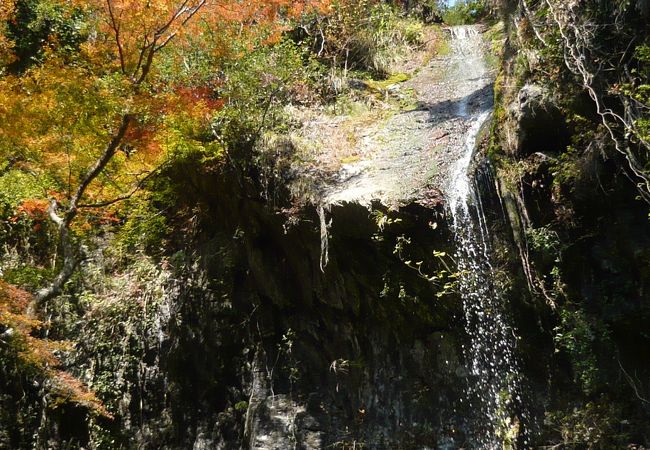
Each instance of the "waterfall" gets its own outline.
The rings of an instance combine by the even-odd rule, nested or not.
[[[471,416],[468,420],[469,437],[472,448],[491,449],[502,448],[514,439],[522,435],[520,419],[515,418],[514,411],[521,405],[520,378],[517,360],[514,354],[517,339],[509,323],[505,301],[494,281],[495,276],[490,257],[489,232],[480,200],[469,173],[477,138],[482,126],[490,116],[491,98],[483,108],[473,107],[467,95],[459,100],[457,108],[458,119],[464,121],[467,130],[461,156],[454,167],[447,191],[451,226],[457,249],[455,256],[460,274],[459,285],[468,340],[463,350],[468,372],[468,386],[465,398],[461,400],[464,411],[471,411]],[[466,77],[472,77],[486,72],[481,51],[481,38],[476,29],[469,27],[454,27],[452,31],[452,47],[455,53],[465,56],[457,62],[460,66],[457,70]]]

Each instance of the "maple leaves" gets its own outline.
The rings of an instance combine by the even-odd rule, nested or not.
[[[268,0],[243,2],[222,0],[42,0],[34,2],[47,11],[57,11],[60,17],[84,17],[84,40],[73,53],[58,51],[56,39],[44,46],[41,64],[29,66],[24,73],[0,75],[0,123],[12,125],[0,125],[0,159],[20,159],[25,169],[48,181],[41,186],[43,192],[51,191],[53,182],[60,195],[57,199],[61,205],[70,204],[73,216],[83,196],[91,204],[101,203],[129,192],[166,157],[170,132],[167,126],[195,129],[199,126],[207,127],[215,114],[228,101],[216,95],[215,75],[224,57],[236,59],[258,47],[277,41],[291,20],[309,13],[323,14],[329,11],[330,0]],[[0,23],[15,20],[15,0],[3,0],[0,6]],[[0,30],[0,51],[7,55],[0,63],[9,64],[12,43],[5,30]],[[91,170],[98,163],[97,170]]]
[[[12,62],[14,59],[12,52],[13,44],[6,36],[5,28],[7,23],[13,15],[15,7],[14,0],[0,0],[0,67]],[[0,74],[2,73],[0,68]]]
[[[188,23],[207,6],[207,0],[161,0],[144,2],[136,0],[106,0],[98,3],[103,10],[102,18],[107,32],[113,35],[113,44],[116,49],[121,71],[131,76],[135,83],[142,83],[147,76],[151,66],[153,57],[181,33],[189,29]]]
[[[82,41],[74,51],[60,49],[54,30],[45,42],[39,64],[23,64],[25,72],[0,75],[0,159],[21,161],[20,169],[35,174],[34,184],[44,193],[58,192],[57,200],[61,206],[70,205],[74,216],[79,203],[98,204],[128,193],[165,159],[174,145],[169,138],[182,130],[205,128],[228,100],[217,95],[216,91],[226,92],[216,74],[225,59],[236,60],[257,47],[276,42],[291,20],[306,14],[326,14],[330,7],[330,0],[266,0],[245,2],[222,0],[40,0],[29,3],[18,0],[3,0],[0,4],[0,27],[17,20],[16,5],[23,11],[31,5],[40,12],[31,15],[40,17],[49,12],[65,21],[73,17],[78,20],[63,27],[74,28]],[[0,65],[6,68],[13,59],[11,34],[0,28]],[[26,29],[33,26],[28,23],[19,26]],[[100,170],[91,170],[98,161]],[[78,25],[79,16],[85,23]]]
[[[44,194],[38,200],[49,202],[48,216],[58,230],[63,252],[63,270],[55,280],[57,287],[36,296],[39,300],[57,294],[77,266],[79,258],[72,246],[71,225],[81,210],[112,205],[135,194],[164,161],[176,157],[183,148],[193,151],[210,148],[218,156],[221,143],[201,137],[201,129],[208,131],[217,113],[230,99],[220,98],[216,91],[236,92],[221,85],[228,82],[215,75],[226,60],[234,61],[257,48],[276,42],[291,20],[303,14],[326,11],[329,2],[322,0],[267,0],[242,2],[227,0],[35,0],[36,7],[55,12],[61,20],[82,17],[85,23],[75,36],[84,36],[77,45],[60,47],[53,32],[40,50],[38,64],[22,64],[23,72],[0,75],[0,132],[0,158],[21,160],[20,170],[35,174],[34,182]],[[0,12],[1,23],[12,20],[14,2],[4,0]],[[5,31],[0,29],[0,49],[10,49],[12,43]],[[226,120],[238,118],[236,113],[225,115]],[[23,9],[29,6],[17,0]]]
[[[257,34],[273,34],[284,27],[286,21],[312,11],[327,11],[329,0],[304,0],[300,1],[278,0],[249,1],[243,2],[228,0],[98,0],[85,1],[76,0],[75,5],[80,8],[92,10],[97,22],[96,29],[103,35],[103,39],[95,39],[86,43],[83,47],[89,57],[110,57],[124,75],[130,76],[135,82],[140,83],[147,77],[153,57],[173,41],[178,47],[188,42],[187,37],[192,37],[191,42],[196,45],[196,36],[200,35],[207,40],[220,38],[216,35],[236,29],[238,34],[229,38],[237,39],[253,28]],[[232,23],[237,27],[231,28]]]
[[[24,313],[31,300],[31,295],[27,292],[0,280],[0,342],[3,346],[3,351],[13,353],[16,363],[16,369],[31,377],[43,378],[47,382],[52,398],[50,407],[55,408],[71,403],[78,406],[82,406],[95,415],[112,418],[111,414],[107,411],[101,401],[79,380],[61,368],[61,361],[54,355],[58,352],[71,350],[71,343],[63,341],[55,341],[38,337],[39,332],[45,327],[44,323]]]

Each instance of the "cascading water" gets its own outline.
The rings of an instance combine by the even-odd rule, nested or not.
[[[467,425],[470,442],[473,448],[491,449],[502,448],[506,443],[523,435],[519,418],[515,418],[514,411],[520,407],[521,400],[518,365],[514,353],[516,339],[513,330],[509,325],[503,298],[494,282],[494,271],[490,264],[489,233],[480,201],[469,174],[473,154],[480,129],[489,117],[492,100],[488,99],[478,106],[470,101],[471,95],[462,96],[457,107],[457,117],[464,122],[467,129],[462,155],[454,167],[448,188],[448,207],[452,220],[451,227],[455,238],[457,251],[455,256],[460,274],[459,288],[462,299],[468,344],[463,347],[468,373],[468,387],[463,410],[472,412]],[[453,53],[464,55],[458,62],[457,72],[467,79],[484,76],[487,72],[481,50],[482,46],[481,37],[476,29],[471,27],[454,27],[452,31]]]

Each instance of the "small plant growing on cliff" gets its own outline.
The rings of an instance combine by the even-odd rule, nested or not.
[[[371,216],[374,220],[380,232],[383,232],[386,227],[395,224],[401,223],[403,219],[397,218],[391,218],[390,215],[383,212],[379,210],[374,210],[371,212]]]
[[[547,253],[557,252],[560,246],[559,235],[548,227],[542,227],[540,228],[527,228],[526,233],[527,237],[532,248],[536,251]]]
[[[590,317],[583,311],[579,309],[573,311],[567,308],[562,310],[560,314],[561,322],[555,329],[554,339],[557,351],[562,350],[566,351],[573,365],[575,379],[586,394],[591,394],[598,388],[601,381],[601,373],[595,351],[597,346],[609,340],[609,335],[603,324]]]
[[[418,276],[426,280],[434,285],[439,289],[435,296],[439,298],[457,291],[459,274],[451,270],[451,264],[454,261],[448,256],[446,252],[437,251],[433,251],[432,256],[437,263],[438,269],[433,272],[429,272],[424,268],[426,265],[424,261],[414,261],[405,257],[405,252],[408,246],[411,245],[411,239],[403,235],[398,237],[393,252],[407,267],[417,272]]]

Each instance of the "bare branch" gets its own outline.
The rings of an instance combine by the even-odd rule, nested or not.
[[[619,366],[627,381],[630,386],[633,390],[637,398],[644,403],[649,404],[650,404],[650,401],[640,395],[639,389],[636,384],[634,380],[625,369],[620,361],[621,360],[617,358]]]
[[[36,308],[40,306],[45,302],[61,293],[65,284],[70,278],[79,264],[79,260],[76,256],[70,234],[69,224],[58,213],[58,202],[54,199],[52,199],[48,208],[48,213],[50,218],[57,228],[59,233],[59,238],[63,252],[63,266],[53,281],[46,287],[39,290],[35,295],[33,304],[29,308],[31,314],[35,313]]]
[[[112,6],[112,0],[106,0],[108,9],[109,15],[111,22],[110,26],[114,33],[120,62],[121,70],[123,74],[126,74],[126,67],[124,53],[120,35],[120,27],[115,17]]]
[[[106,147],[103,153],[85,175],[70,201],[65,217],[65,225],[69,225],[76,215],[79,201],[80,201],[88,187],[92,182],[104,169],[114,155],[126,133],[132,118],[131,114],[126,114],[122,117],[121,124]]]
[[[640,195],[646,202],[650,204],[650,175],[634,153],[627,142],[618,137],[614,127],[618,125],[622,126],[626,133],[633,133],[637,136],[635,124],[606,106],[594,85],[594,81],[599,70],[602,66],[602,61],[594,72],[588,67],[589,61],[586,50],[594,36],[597,26],[583,18],[578,26],[578,17],[584,17],[583,11],[573,11],[576,4],[572,3],[568,5],[554,5],[551,0],[545,0],[551,12],[551,16],[557,26],[563,41],[565,64],[569,70],[581,77],[583,86],[593,101],[601,121],[612,141],[617,152],[621,154],[627,162],[628,167],[641,182],[636,185]],[[650,150],[648,143],[640,139],[641,143]],[[622,105],[627,114],[628,106],[625,101]]]
[[[155,37],[160,38],[173,24],[183,13],[186,7],[190,0],[184,0],[182,4],[178,8],[168,21],[155,32]]]
[[[187,17],[185,18],[179,26],[179,29],[186,25],[192,18],[205,4],[207,0],[201,0],[197,6],[188,10],[182,11],[188,13]],[[169,34],[167,38],[160,44],[155,48],[156,52],[163,48],[177,35],[179,30],[178,29],[173,32]],[[177,14],[177,18],[180,17],[181,14]],[[178,11],[181,13],[181,10]]]
[[[139,180],[132,190],[128,193],[110,200],[105,201],[91,204],[80,204],[76,207],[81,208],[99,208],[109,206],[125,200],[129,199],[139,191],[141,190],[145,183],[162,169],[166,165],[162,164],[146,174],[146,176]]]
[[[135,82],[136,76],[139,71],[141,67],[147,51],[152,45],[149,41],[147,33],[143,33],[143,37],[142,44],[136,65],[131,75],[131,79]]]

